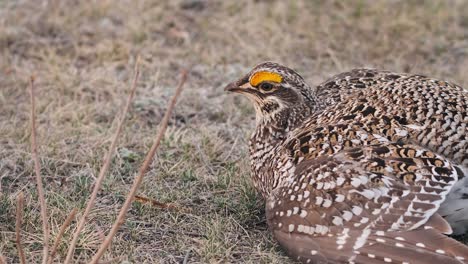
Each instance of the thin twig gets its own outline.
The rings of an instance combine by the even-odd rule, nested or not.
[[[137,195],[135,195],[135,200],[133,201],[138,202],[144,204],[148,204],[151,206],[160,208],[165,209],[169,209],[181,212],[190,212],[190,210],[191,209],[182,207],[179,205],[171,203],[163,203],[153,199]]]
[[[6,260],[4,256],[0,254],[0,264],[7,264]]]
[[[166,209],[177,209],[177,206],[173,204],[169,203],[163,203],[152,199],[137,195],[135,195],[134,200],[136,202],[142,203],[144,204],[148,204],[152,206],[161,208]]]
[[[163,118],[161,122],[159,131],[156,136],[153,144],[150,150],[147,154],[138,174],[135,178],[132,186],[120,211],[118,216],[105,240],[101,245],[97,252],[93,257],[90,263],[96,264],[109,246],[118,229],[125,221],[125,217],[127,212],[131,205],[137,191],[142,181],[144,176],[152,161],[156,151],[159,146],[167,128],[170,116],[173,109],[182,90],[182,88],[186,81],[187,77],[187,71],[183,70],[180,82],[170,102]]]
[[[21,231],[22,219],[24,203],[24,195],[21,191],[18,195],[17,199],[16,214],[16,224],[15,228],[16,238],[16,244],[18,252],[18,254],[20,258],[20,262],[21,264],[25,264],[26,263],[25,256],[22,245],[21,244]]]
[[[69,214],[64,222],[61,227],[54,243],[51,249],[51,252],[49,257],[48,264],[52,263],[56,253],[56,251],[63,235],[64,234],[66,229],[74,219],[77,212],[77,208],[74,208]]]
[[[64,263],[67,264],[71,262],[78,239],[81,232],[86,222],[86,218],[88,217],[95,203],[96,198],[106,174],[110,165],[111,159],[115,150],[117,143],[118,139],[120,136],[128,109],[129,109],[136,89],[139,75],[139,57],[138,57],[135,64],[134,75],[130,93],[129,95],[121,117],[119,121],[116,133],[115,133],[108,151],[104,158],[104,162],[100,170],[98,177],[94,186],[93,191],[88,201],[87,205],[83,214],[80,219],[67,252],[67,255]]]
[[[36,131],[36,126],[35,103],[35,92],[34,77],[31,75],[30,82],[31,111],[31,147],[32,155],[34,162],[34,166],[36,177],[37,188],[41,211],[42,224],[43,232],[43,257],[42,262],[43,264],[47,263],[48,254],[49,246],[48,248],[49,237],[49,233],[47,213],[47,209],[45,199],[44,192],[40,170],[40,164],[37,152]]]

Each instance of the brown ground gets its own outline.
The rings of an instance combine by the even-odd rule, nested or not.
[[[23,241],[29,262],[38,262],[41,254],[41,228],[29,141],[30,131],[27,80],[32,73],[37,77],[38,139],[53,238],[70,210],[75,207],[82,209],[89,194],[116,125],[115,117],[119,114],[128,93],[136,56],[140,53],[142,73],[134,103],[109,174],[76,251],[76,261],[85,262],[92,255],[113,221],[144,155],[149,148],[168,99],[173,93],[181,68],[191,67],[191,73],[163,143],[139,193],[162,202],[171,202],[192,209],[192,213],[180,213],[135,203],[125,224],[104,259],[134,263],[181,263],[186,259],[190,263],[289,263],[288,259],[276,245],[267,230],[263,214],[263,207],[250,184],[247,151],[247,138],[254,125],[253,109],[244,98],[224,94],[222,87],[260,61],[273,60],[294,67],[313,85],[334,74],[356,67],[373,67],[396,71],[422,73],[468,86],[468,1],[202,1],[198,0],[170,1],[52,1],[16,1],[0,1],[0,252],[12,263],[18,262],[14,239],[15,199],[20,190],[27,194],[23,230]],[[63,260],[67,242],[60,245],[57,261]],[[70,240],[70,230],[66,233],[65,242]]]

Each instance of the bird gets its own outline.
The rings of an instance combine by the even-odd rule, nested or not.
[[[265,201],[266,221],[274,237],[290,257],[303,263],[468,263],[468,247],[447,235],[466,233],[468,225],[468,92],[458,85],[425,76],[372,69],[354,69],[334,76],[314,87],[308,85],[302,76],[292,69],[274,62],[262,62],[237,80],[228,84],[223,90],[245,96],[252,102],[256,115],[256,126],[249,142],[250,167],[253,185]]]

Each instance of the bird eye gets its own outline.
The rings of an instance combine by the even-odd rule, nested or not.
[[[273,89],[273,85],[270,83],[264,82],[260,84],[259,87],[262,90],[267,91],[271,91]]]

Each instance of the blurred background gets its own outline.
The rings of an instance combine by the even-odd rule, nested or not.
[[[94,210],[79,241],[75,256],[77,262],[86,262],[92,256],[114,220],[142,160],[152,141],[169,99],[173,93],[182,69],[190,67],[190,74],[162,145],[138,194],[166,203],[174,203],[192,211],[183,213],[134,203],[127,220],[103,259],[114,263],[291,263],[275,243],[267,230],[262,204],[249,181],[247,142],[255,122],[252,106],[243,98],[223,93],[223,86],[245,73],[257,63],[267,60],[279,62],[296,70],[313,86],[336,74],[359,66],[429,75],[468,87],[468,1],[400,1],[396,0],[382,1],[361,0],[347,1],[263,1],[259,0],[221,1],[195,0],[158,1],[108,0],[82,1],[4,1],[0,3],[0,251],[10,264],[18,262],[14,239],[15,199],[20,190],[27,194],[23,227],[23,242],[28,260],[33,263],[40,260],[42,245],[41,225],[29,141],[30,133],[28,80],[32,74],[36,77],[39,151],[47,197],[52,240],[71,208],[83,209],[117,124],[116,120],[128,95],[136,57],[140,56],[141,75],[136,95],[116,154]],[[69,229],[60,245],[56,261],[62,261],[73,229]]]

